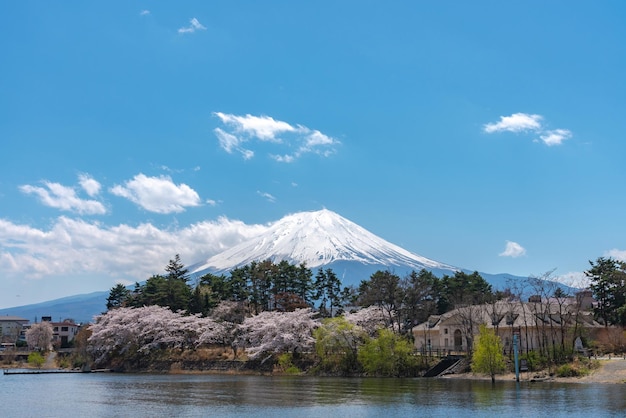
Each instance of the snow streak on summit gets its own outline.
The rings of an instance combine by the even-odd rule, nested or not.
[[[310,268],[317,268],[341,262],[347,262],[405,270],[413,269],[418,271],[424,268],[430,270],[458,270],[455,268],[412,253],[373,234],[356,224],[329,210],[324,209],[319,211],[291,214],[270,225],[266,231],[257,237],[233,247],[191,267],[191,273],[201,274],[205,272],[224,273],[236,267],[268,259],[277,262],[285,260],[295,264],[305,263]]]

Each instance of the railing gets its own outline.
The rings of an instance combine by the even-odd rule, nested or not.
[[[423,356],[435,357],[458,356],[467,356],[468,351],[460,347],[446,347],[424,346],[417,349],[417,353]]]

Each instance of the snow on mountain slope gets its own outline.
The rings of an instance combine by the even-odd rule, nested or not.
[[[412,253],[373,234],[356,224],[329,210],[324,209],[319,211],[290,214],[270,225],[266,231],[257,237],[233,247],[191,267],[189,272],[199,274],[205,272],[227,272],[235,267],[246,265],[254,261],[269,259],[276,261],[285,260],[297,264],[306,262],[308,268],[316,268],[341,261],[357,262],[366,265],[399,266],[419,270],[423,268],[429,269],[458,270],[455,268]]]

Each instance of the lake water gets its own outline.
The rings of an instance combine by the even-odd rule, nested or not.
[[[0,375],[0,416],[9,418],[32,417],[249,417],[382,417],[386,418],[414,416],[439,417],[513,416],[518,417],[583,417],[626,416],[626,385],[608,385],[496,382],[495,387],[488,381],[418,378],[410,379],[328,378],[211,375],[162,375],[94,373],[86,374]]]

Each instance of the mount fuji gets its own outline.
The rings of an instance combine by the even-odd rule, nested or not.
[[[254,261],[270,260],[277,262],[284,260],[294,264],[306,263],[309,269],[325,268],[333,268],[337,274],[352,276],[352,270],[378,270],[382,269],[417,270],[426,269],[449,274],[459,269],[412,253],[373,234],[358,225],[327,209],[317,211],[291,214],[270,225],[266,231],[254,238],[239,244],[202,262],[189,267],[190,273],[196,277],[209,272],[215,274],[227,273],[234,268],[249,264]],[[339,266],[342,271],[335,270]],[[368,275],[360,279],[368,279]]]

